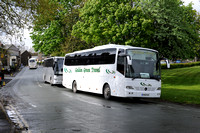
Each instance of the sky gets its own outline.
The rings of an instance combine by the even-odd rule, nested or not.
[[[30,37],[30,33],[29,35],[30,31],[26,29],[24,31],[24,36],[25,40],[24,38],[25,45],[29,47],[30,49],[33,45],[32,40]],[[193,8],[196,9],[200,14],[200,0],[182,0],[184,3],[184,5],[188,5],[191,1],[193,4]]]
[[[25,46],[28,46],[30,49],[33,45],[32,40],[30,37],[30,32],[32,32],[27,29],[25,29],[24,32],[24,38]]]
[[[186,6],[187,5],[191,2],[193,3],[193,8],[197,10],[199,13],[200,11],[200,0],[182,0]]]

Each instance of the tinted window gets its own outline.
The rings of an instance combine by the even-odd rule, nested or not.
[[[111,49],[99,50],[89,52],[85,52],[78,54],[73,55],[69,55],[65,57],[65,65],[88,65],[105,64],[114,64],[115,62],[116,49],[114,48],[109,48]]]
[[[117,71],[118,71],[122,74],[124,75],[124,67],[125,61],[125,57],[121,56],[120,55],[124,54],[124,50],[123,49],[119,49],[118,53],[117,66]]]
[[[71,65],[76,64],[74,62],[75,58],[74,60],[74,55],[68,55],[65,57],[65,61],[64,64],[67,65]]]
[[[44,62],[44,67],[53,67],[53,59],[46,59]]]

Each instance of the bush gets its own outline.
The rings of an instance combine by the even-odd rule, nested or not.
[[[177,68],[191,67],[194,66],[200,66],[200,62],[193,62],[191,63],[178,63],[170,64],[170,69]],[[167,69],[167,68],[166,64],[162,64],[161,67],[163,69]]]
[[[12,72],[16,71],[17,67],[18,66],[10,66],[10,71]]]

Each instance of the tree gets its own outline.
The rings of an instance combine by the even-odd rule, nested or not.
[[[73,30],[72,32],[74,36],[79,37],[88,43],[94,43],[95,45],[99,45],[111,43],[135,45],[136,46],[141,46],[141,42],[146,44],[146,40],[144,40],[141,36],[148,32],[151,34],[151,29],[148,24],[149,23],[145,23],[152,20],[143,19],[145,18],[144,13],[143,15],[141,7],[138,7],[138,2],[133,2],[133,0],[110,0],[106,1],[98,0],[88,0],[82,9],[80,9],[80,21],[79,21],[73,26]]]
[[[67,53],[67,52],[71,52],[80,48],[82,47],[78,46],[85,43],[84,42],[77,38],[71,36],[72,26],[76,23],[79,18],[78,14],[79,16],[78,9],[83,6],[81,5],[83,4],[82,0],[51,0],[45,0],[45,2],[41,2],[38,6],[37,15],[34,16],[35,19],[34,23],[32,35],[31,37],[33,41],[35,50],[46,54],[47,55],[63,55]]]
[[[35,7],[35,6],[37,3],[37,1],[33,0],[26,1],[24,0],[1,0],[0,3],[0,33],[4,32],[4,33],[12,35],[17,32],[22,28],[24,28],[25,24],[26,24],[31,21],[28,19],[31,18],[33,12],[32,12]]]
[[[53,53],[55,51],[60,51],[61,49],[62,48],[58,45],[62,43],[64,38],[63,38],[61,33],[61,29],[60,25],[58,21],[52,21],[49,27],[50,28],[48,28],[44,30],[37,31],[37,33],[32,34],[31,38],[33,39],[33,43],[36,45],[33,46],[36,51],[41,50],[39,51],[47,55]]]
[[[88,43],[93,43],[96,45],[100,45],[109,43],[113,43],[145,47],[150,48],[156,49],[160,52],[161,56],[172,59],[179,58],[189,58],[194,56],[195,52],[196,46],[199,46],[199,17],[195,10],[193,10],[191,5],[185,7],[180,0],[140,0],[136,1],[130,0],[110,0],[106,1],[98,0],[88,0],[80,11],[80,19],[73,27],[73,35],[80,38]]]
[[[19,41],[18,44],[20,41],[20,45],[22,45],[22,39],[24,32],[24,28],[26,28],[31,24],[32,16],[37,4],[37,1],[33,0],[0,0],[0,35],[2,39],[0,40],[3,41],[10,39],[15,38],[15,41]]]
[[[163,57],[166,57],[172,59],[183,58],[181,59],[191,58],[195,56],[195,50],[199,44],[199,16],[195,10],[193,10],[192,5],[184,6],[182,1],[178,0],[141,0],[141,2],[140,6],[142,7],[143,11],[146,15],[147,16],[149,16],[148,19],[151,19],[151,24],[154,30],[154,34],[153,34],[150,48],[152,48],[156,49],[160,52]]]

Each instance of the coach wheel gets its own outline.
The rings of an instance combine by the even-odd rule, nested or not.
[[[44,78],[44,83],[48,83],[46,81],[46,75],[44,75],[43,80]]]
[[[111,93],[110,88],[108,84],[107,83],[104,87],[104,94],[103,92],[104,96],[105,99],[110,99],[111,95]]]
[[[75,94],[77,91],[77,84],[75,80],[72,85],[72,89]]]

